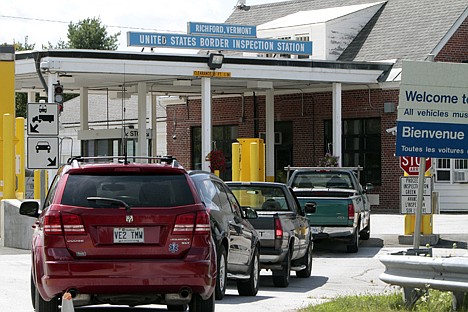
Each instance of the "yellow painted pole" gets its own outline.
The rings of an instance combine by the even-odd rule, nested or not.
[[[14,64],[15,53],[13,45],[1,45],[0,48],[0,115],[2,119],[5,114],[9,114],[13,117],[15,113],[15,90],[14,86],[15,76],[15,62]],[[5,157],[4,152],[4,144],[0,142],[0,199],[5,198],[4,195],[5,191],[4,170],[3,165]],[[4,131],[5,127],[0,126],[0,140],[4,140]],[[13,128],[9,128],[7,132],[13,133]]]
[[[34,170],[34,199],[38,200],[41,199],[41,170]]]
[[[259,181],[259,144],[256,142],[252,142],[250,145],[250,180],[253,181]]]
[[[15,168],[14,145],[14,117],[9,114],[3,114],[3,164],[4,173],[3,198],[6,199],[12,199],[16,198],[15,195],[16,183]]]
[[[232,181],[240,181],[240,143],[236,142],[232,144]]]
[[[16,120],[15,137],[16,135],[15,143],[16,149],[15,147],[16,161],[16,174],[18,183],[16,193],[16,197],[19,199],[24,199],[25,195],[25,190],[26,186],[25,181],[25,135],[24,129],[25,119],[22,117],[17,117]]]

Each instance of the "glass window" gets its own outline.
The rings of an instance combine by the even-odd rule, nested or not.
[[[361,175],[361,184],[371,182],[375,185],[381,185],[381,137],[380,133],[381,127],[381,123],[380,118],[366,118],[364,119],[346,119],[342,121],[342,165],[346,167],[354,167],[359,166],[363,167],[363,171]],[[332,129],[332,120],[326,120],[324,125],[325,131],[324,139],[325,139],[324,145],[326,149],[323,154],[334,151],[328,150],[332,145],[333,140]]]

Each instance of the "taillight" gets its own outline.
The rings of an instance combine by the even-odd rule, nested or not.
[[[355,215],[355,211],[354,206],[351,202],[349,205],[348,203],[348,219],[350,220],[354,220]]]
[[[61,213],[57,211],[53,211],[46,214],[44,218],[44,233],[48,235],[60,235],[64,234],[71,235],[75,235],[86,234],[85,230],[84,225],[80,216],[72,214],[65,213],[59,214]]]
[[[205,234],[209,233],[211,229],[210,224],[209,214],[205,211],[200,211],[196,214],[192,213],[188,214],[185,214],[177,216],[175,224],[173,231],[173,234],[192,234],[195,229],[195,234]]]
[[[47,213],[44,217],[43,227],[44,229],[44,234],[51,235],[61,235],[62,233],[62,227],[61,222],[60,213],[55,211],[54,211]]]
[[[210,224],[210,220],[209,215],[207,211],[200,211],[197,213],[197,217],[195,230],[195,234],[207,234],[209,233],[211,229]]]
[[[275,232],[275,239],[282,239],[283,237],[283,231],[280,218],[279,218],[276,214],[274,218]]]
[[[72,214],[62,213],[62,218],[63,228],[66,235],[77,235],[84,234],[86,233],[83,222],[80,216]]]

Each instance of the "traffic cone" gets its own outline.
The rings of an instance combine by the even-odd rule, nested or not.
[[[75,312],[73,303],[72,296],[69,292],[64,293],[64,294],[62,298],[62,303],[61,312]]]

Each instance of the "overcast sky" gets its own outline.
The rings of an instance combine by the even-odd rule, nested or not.
[[[67,41],[68,23],[76,23],[87,18],[99,17],[110,35],[121,31],[118,50],[138,51],[142,48],[134,47],[127,47],[126,36],[127,31],[150,32],[177,32],[186,33],[187,22],[223,23],[229,16],[237,3],[237,0],[141,0],[130,1],[116,0],[111,1],[97,0],[59,1],[17,0],[0,0],[0,44],[7,43],[12,45],[13,41],[24,43],[26,35],[30,44],[35,44],[35,50],[41,50],[43,44],[47,46],[49,42],[55,46],[60,40]],[[247,0],[245,4],[250,5],[278,2],[283,0]]]

